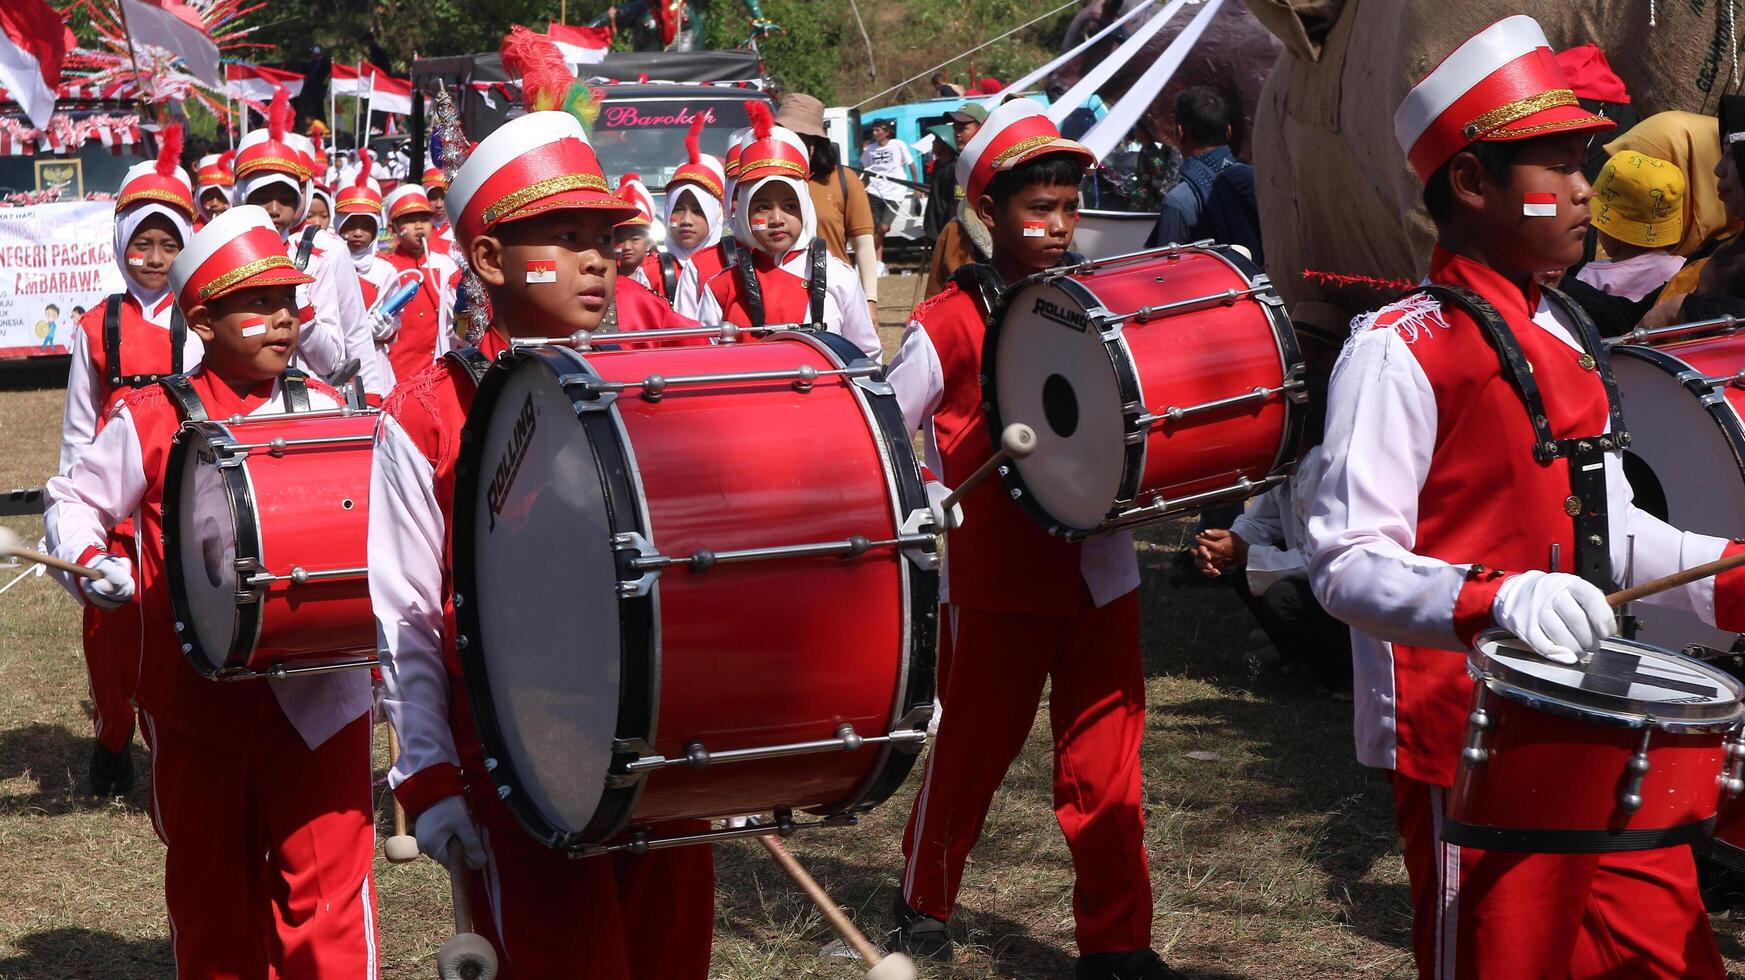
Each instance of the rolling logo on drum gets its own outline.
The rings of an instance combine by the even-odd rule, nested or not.
[[[493,530],[529,448],[536,428],[536,417],[532,394],[530,391],[517,417],[506,453],[499,463],[488,489],[487,499],[490,512],[489,528]]]
[[[1076,309],[1063,308],[1045,298],[1038,298],[1033,308],[1034,314],[1050,321],[1073,329],[1081,333],[1088,332],[1088,317],[1082,312]]]

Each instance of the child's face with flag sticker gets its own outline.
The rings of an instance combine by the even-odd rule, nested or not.
[[[148,292],[157,292],[167,288],[169,268],[183,247],[180,238],[169,219],[158,213],[142,221],[125,246],[125,265],[127,275]]]
[[[203,362],[220,378],[231,384],[255,384],[278,376],[285,370],[294,351],[299,319],[295,285],[274,285],[240,289],[187,310],[187,324],[201,339],[204,346]]]
[[[469,257],[489,295],[496,322],[509,336],[557,336],[598,328],[612,303],[616,266],[613,244],[614,213],[579,208],[550,211],[495,226],[491,234],[474,239]]]
[[[771,180],[756,192],[749,203],[747,216],[749,228],[757,246],[774,255],[782,255],[792,248],[803,226],[801,205],[793,188],[784,182]]]

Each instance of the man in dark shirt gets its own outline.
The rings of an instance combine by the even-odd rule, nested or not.
[[[1231,132],[1231,110],[1223,97],[1209,87],[1197,86],[1183,91],[1176,100],[1177,142],[1184,158],[1180,170],[1180,182],[1165,195],[1150,244],[1184,243],[1195,240],[1213,193],[1215,182],[1231,168],[1241,167],[1249,171],[1246,187],[1249,197],[1253,195],[1251,169],[1237,160],[1229,147]]]

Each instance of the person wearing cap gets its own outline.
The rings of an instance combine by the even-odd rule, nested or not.
[[[954,218],[944,224],[936,238],[930,257],[924,298],[931,297],[943,291],[959,268],[972,263],[987,263],[992,257],[992,243],[987,228],[977,215],[972,202],[965,199],[962,183],[955,180],[950,205]],[[989,117],[984,105],[971,101],[946,114],[952,126],[955,147],[966,147]]]
[[[1582,254],[1593,192],[1580,170],[1589,138],[1613,125],[1576,102],[1537,21],[1512,15],[1461,44],[1409,92],[1393,117],[1400,149],[1424,186],[1424,203],[1438,230],[1426,290],[1360,319],[1332,374],[1322,478],[1308,524],[1311,587],[1326,610],[1352,626],[1356,747],[1362,763],[1391,771],[1395,810],[1414,907],[1413,943],[1420,977],[1725,977],[1698,888],[1691,850],[1673,836],[1656,849],[1606,853],[1618,843],[1562,843],[1571,853],[1526,853],[1504,835],[1447,820],[1445,808],[1462,756],[1474,688],[1462,652],[1493,627],[1509,632],[1545,661],[1574,665],[1614,632],[1617,623],[1605,597],[1625,574],[1642,583],[1745,548],[1718,538],[1681,532],[1634,507],[1622,460],[1625,432],[1606,347],[1578,306],[1539,279],[1574,263]],[[1733,571],[1647,599],[1688,610],[1731,631],[1745,625],[1745,572]]]
[[[195,209],[191,183],[179,163],[183,132],[178,124],[161,131],[157,160],[134,165],[125,174],[115,202],[114,252],[125,290],[109,296],[80,317],[71,338],[58,472],[64,476],[101,431],[112,407],[131,389],[155,384],[160,377],[193,369],[201,362],[201,339],[186,329],[169,289],[169,267],[191,238]],[[93,793],[102,796],[125,794],[133,785],[133,766],[129,749],[136,723],[132,700],[138,676],[140,633],[138,603],[130,601],[112,609],[90,602],[83,603],[83,643],[91,696],[94,738],[87,776]],[[120,560],[137,563],[134,526],[125,519],[113,528],[105,549]]]
[[[733,323],[751,328],[774,324],[812,324],[845,337],[876,362],[882,358],[882,348],[858,276],[849,266],[833,256],[815,234],[816,218],[805,182],[809,162],[805,145],[795,133],[774,125],[767,105],[755,102],[749,106],[754,125],[753,137],[743,147],[731,221],[735,239],[745,250],[740,259],[703,283],[698,320],[705,324]],[[746,286],[755,276],[756,288]]]
[[[372,335],[387,350],[393,379],[411,378],[455,347],[454,318],[455,292],[461,277],[460,269],[447,250],[438,250],[432,243],[434,211],[420,184],[403,184],[384,199],[384,211],[391,225],[396,246],[383,257],[394,268],[397,283],[416,277],[420,287],[411,300],[394,315],[374,310],[370,316]]]
[[[368,578],[383,664],[384,705],[402,749],[388,776],[423,852],[447,864],[451,842],[460,845],[475,911],[474,928],[496,949],[505,980],[586,975],[592,980],[706,979],[714,914],[713,850],[705,845],[658,850],[634,857],[600,856],[567,860],[530,836],[497,793],[475,731],[455,642],[450,533],[460,435],[475,392],[473,376],[457,353],[400,382],[382,408],[371,475]],[[517,26],[503,44],[504,67],[521,78],[527,112],[496,129],[466,155],[449,189],[448,204],[458,245],[487,296],[493,318],[477,338],[477,353],[491,359],[508,349],[512,338],[610,329],[624,313],[611,247],[612,227],[635,210],[613,195],[578,117],[552,108],[588,99],[549,40]]]
[[[449,253],[453,246],[452,229],[446,207],[446,197],[449,181],[445,172],[440,166],[429,166],[423,171],[421,183],[433,210],[433,249]]]
[[[241,205],[218,216],[192,238],[171,265],[169,288],[191,332],[200,337],[204,358],[191,373],[127,392],[110,410],[107,424],[71,468],[44,487],[46,542],[55,555],[103,570],[104,578],[68,584],[81,600],[111,607],[137,594],[143,633],[136,698],[152,757],[151,815],[165,848],[164,885],[176,975],[181,978],[293,976],[372,976],[376,961],[372,864],[374,849],[368,672],[356,671],[253,682],[215,683],[192,670],[183,655],[172,612],[164,555],[184,545],[164,535],[163,494],[172,441],[185,420],[335,409],[341,404],[334,390],[288,367],[298,336],[296,288],[310,279],[286,256],[274,224],[261,208]],[[114,524],[130,516],[138,529],[139,564],[107,549]]]
[[[633,172],[621,175],[618,196],[637,210],[634,217],[621,222],[614,228],[614,249],[619,280],[634,280],[664,299],[676,290],[678,270],[676,261],[656,249],[652,235],[653,221],[653,198],[637,174]]]
[[[932,169],[928,178],[928,197],[924,215],[924,235],[935,242],[953,218],[957,209],[959,186],[955,174],[955,164],[957,157],[957,145],[951,126],[937,125],[927,129],[933,140],[931,145]]]
[[[1609,159],[1597,175],[1590,209],[1599,247],[1606,258],[1583,264],[1572,279],[1565,279],[1562,288],[1592,315],[1604,336],[1615,336],[1631,330],[1648,310],[1658,292],[1685,264],[1675,252],[1682,238],[1686,187],[1682,172],[1671,163],[1628,150]]]
[[[918,183],[920,175],[912,151],[907,144],[894,138],[894,125],[889,119],[877,119],[870,125],[871,139],[862,149],[861,168],[869,177],[867,189],[872,207],[875,229],[875,251],[879,264],[883,265],[884,239],[912,192],[907,183]]]
[[[303,224],[313,195],[314,144],[290,129],[295,115],[282,88],[269,108],[267,127],[252,130],[239,141],[235,163],[238,201],[262,206],[271,216],[295,265],[309,273],[312,282],[298,290],[302,326],[293,362],[303,369],[322,377],[335,377],[350,369],[349,361],[357,361],[355,372],[367,394],[384,397],[390,385],[379,369],[365,308],[342,241],[332,233]]]
[[[234,204],[232,198],[235,182],[231,167],[235,151],[227,151],[221,154],[208,154],[199,159],[195,177],[196,225],[202,225]]]
[[[682,278],[685,266],[693,257],[713,249],[722,239],[725,226],[725,173],[720,159],[700,151],[700,138],[704,123],[704,115],[698,114],[693,120],[686,137],[687,159],[677,167],[667,182],[665,190],[664,221],[666,228],[666,252],[678,266],[678,274]],[[666,295],[677,306],[678,287],[676,282]]]
[[[876,323],[879,276],[879,260],[872,208],[865,185],[842,164],[825,128],[823,102],[802,92],[784,96],[774,123],[799,135],[808,151],[807,189],[816,216],[817,234],[825,243],[831,255],[857,268],[872,318]]]
[[[363,150],[359,167],[350,172],[350,183],[336,195],[337,234],[346,245],[358,278],[362,299],[370,315],[373,335],[378,305],[395,292],[400,282],[421,279],[422,272],[416,270],[403,274],[378,251],[377,244],[383,221],[383,200],[379,184],[372,178],[373,159],[368,150]],[[386,344],[378,342],[375,349],[379,369],[390,381],[394,377],[391,359]]]
[[[1179,980],[1151,948],[1153,904],[1144,828],[1139,748],[1144,729],[1144,688],[1139,649],[1139,571],[1131,537],[1125,530],[1074,543],[1049,536],[997,483],[983,482],[962,501],[967,520],[952,530],[946,557],[950,642],[941,644],[937,676],[942,715],[904,837],[905,866],[894,908],[896,945],[913,955],[950,959],[948,924],[993,796],[1029,735],[1046,684],[1055,760],[1054,807],[1074,863],[1073,908],[1080,980]],[[1017,100],[996,108],[958,158],[956,173],[993,238],[992,262],[960,269],[942,293],[918,306],[886,373],[909,429],[922,432],[928,469],[948,485],[960,484],[987,459],[993,444],[982,409],[981,375],[986,324],[1005,285],[1063,262],[1076,225],[1080,180],[1096,159],[1088,148],[1063,138],[1035,101]]]

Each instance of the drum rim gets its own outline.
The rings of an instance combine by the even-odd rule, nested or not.
[[[209,420],[185,420],[174,435],[167,459],[162,516],[164,542],[179,541],[188,531],[182,527],[180,502],[185,456],[190,451],[214,462],[222,482],[236,540],[235,560],[261,563],[261,535],[252,482],[245,456],[226,466],[216,466],[219,448],[237,443],[226,423]],[[192,606],[183,583],[186,575],[180,548],[163,547],[166,577],[179,644],[186,659],[200,675],[212,680],[233,674],[248,675],[246,664],[258,643],[262,617],[262,600],[234,603],[235,619],[230,647],[222,661],[212,658],[193,623]]]
[[[1678,380],[1683,376],[1690,375],[1681,385],[1697,398],[1699,405],[1717,424],[1733,449],[1736,467],[1745,476],[1745,418],[1725,396],[1722,390],[1699,384],[1706,375],[1671,349],[1677,346],[1661,347],[1641,344],[1616,346],[1607,353],[1610,357],[1624,356],[1660,370]],[[1686,340],[1680,340],[1679,344],[1716,339],[1714,335]]]
[[[1502,641],[1522,642],[1501,629],[1491,629],[1478,635],[1466,655],[1468,675],[1502,698],[1548,713],[1593,723],[1634,729],[1651,728],[1677,733],[1698,733],[1729,730],[1745,719],[1745,686],[1728,674],[1700,660],[1619,636],[1605,642],[1679,660],[1690,665],[1734,695],[1734,701],[1724,708],[1665,703],[1658,712],[1620,710],[1617,704],[1603,705],[1569,697],[1570,689],[1486,656],[1485,646]],[[1607,697],[1614,703],[1626,699]]]

